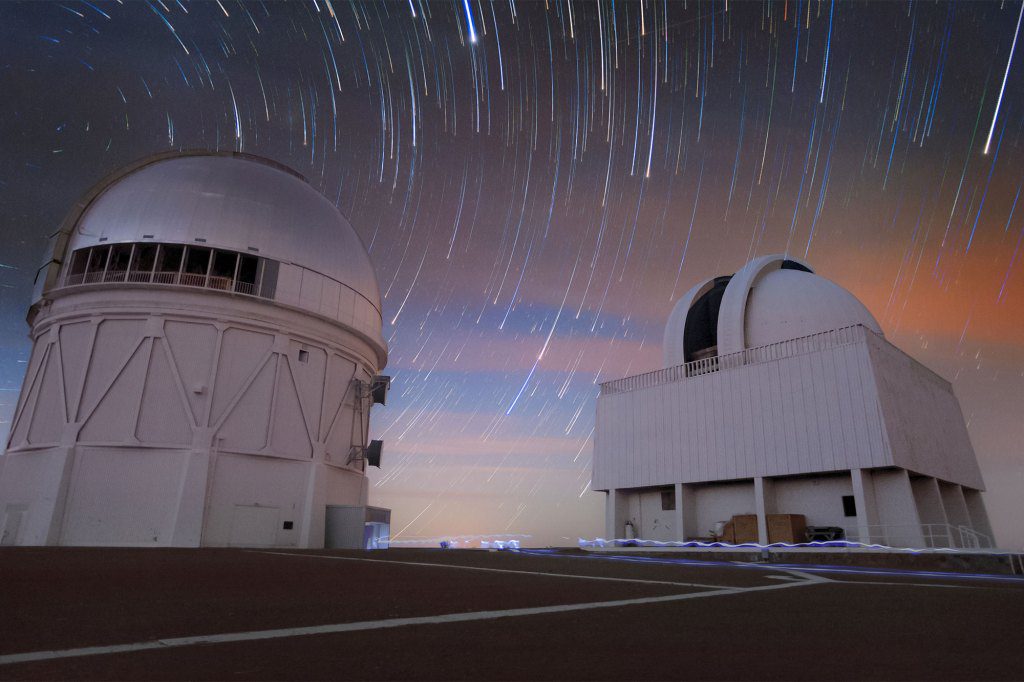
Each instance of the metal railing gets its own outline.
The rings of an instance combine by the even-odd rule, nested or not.
[[[868,544],[876,544],[891,547],[985,549],[994,548],[994,542],[990,536],[963,525],[928,523],[918,524],[869,525],[863,538],[858,527],[850,527],[844,528],[847,540]]]
[[[749,349],[720,356],[714,356],[647,373],[601,383],[601,396],[643,389],[743,366],[773,361],[860,342],[865,339],[866,327],[857,324]]]
[[[108,270],[67,275],[64,280],[64,286],[72,286],[92,284],[125,282],[132,283],[177,285],[226,291],[252,296],[262,296],[260,288],[254,283],[235,280],[230,277],[191,273],[151,271]]]

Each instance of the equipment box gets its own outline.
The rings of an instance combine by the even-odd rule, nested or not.
[[[387,549],[390,543],[390,509],[362,506],[327,505],[325,517],[325,548],[364,549]]]
[[[757,516],[752,514],[732,516],[732,521],[735,543],[738,544],[758,542],[758,529]]]
[[[768,514],[767,518],[768,542],[793,544],[805,542],[806,520],[804,515],[796,514]]]

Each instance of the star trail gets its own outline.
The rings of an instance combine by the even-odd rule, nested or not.
[[[589,491],[595,403],[599,382],[658,368],[664,323],[676,298],[701,279],[734,271],[753,256],[783,251],[809,260],[819,273],[852,290],[877,317],[889,339],[955,384],[986,479],[995,534],[1018,546],[1024,544],[1024,515],[1018,502],[1024,474],[1020,396],[1024,395],[1024,213],[1017,207],[1024,178],[1024,65],[1017,45],[1024,8],[1020,2],[932,3],[590,1],[311,2],[67,2],[0,5],[0,83],[5,94],[0,109],[0,231],[0,434],[6,434],[30,347],[23,319],[46,239],[80,195],[107,173],[147,154],[172,149],[230,149],[268,156],[300,171],[348,216],[368,247],[380,281],[393,387],[388,406],[374,411],[372,437],[386,441],[384,467],[371,481],[374,502],[392,508],[397,540],[513,536],[528,544],[573,544],[603,528],[603,495]]]

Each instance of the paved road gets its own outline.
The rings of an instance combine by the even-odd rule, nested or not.
[[[1024,679],[1024,580],[1013,578],[698,562],[670,557],[595,555],[578,552],[512,552],[405,550],[369,553],[127,549],[4,548],[0,560],[0,679],[993,679]]]

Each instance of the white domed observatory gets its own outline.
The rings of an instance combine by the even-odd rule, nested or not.
[[[678,301],[665,327],[664,369],[601,384],[596,423],[592,489],[606,492],[606,537],[663,541],[712,540],[766,543],[842,539],[899,546],[991,547],[991,531],[981,495],[983,483],[960,407],[950,384],[886,341],[876,319],[849,291],[817,275],[802,261],[779,255],[756,258],[732,276],[716,277],[697,285]]]
[[[80,200],[53,238],[53,259],[40,270],[28,318],[34,346],[12,424],[6,455],[0,459],[0,530],[3,544],[324,547],[332,509],[355,512],[373,522],[357,529],[358,540],[386,532],[387,511],[367,507],[366,464],[380,465],[380,442],[367,442],[370,406],[384,400],[388,379],[378,374],[387,361],[377,280],[362,240],[335,206],[292,170],[266,159],[235,153],[184,152],[152,156],[109,176]]]

